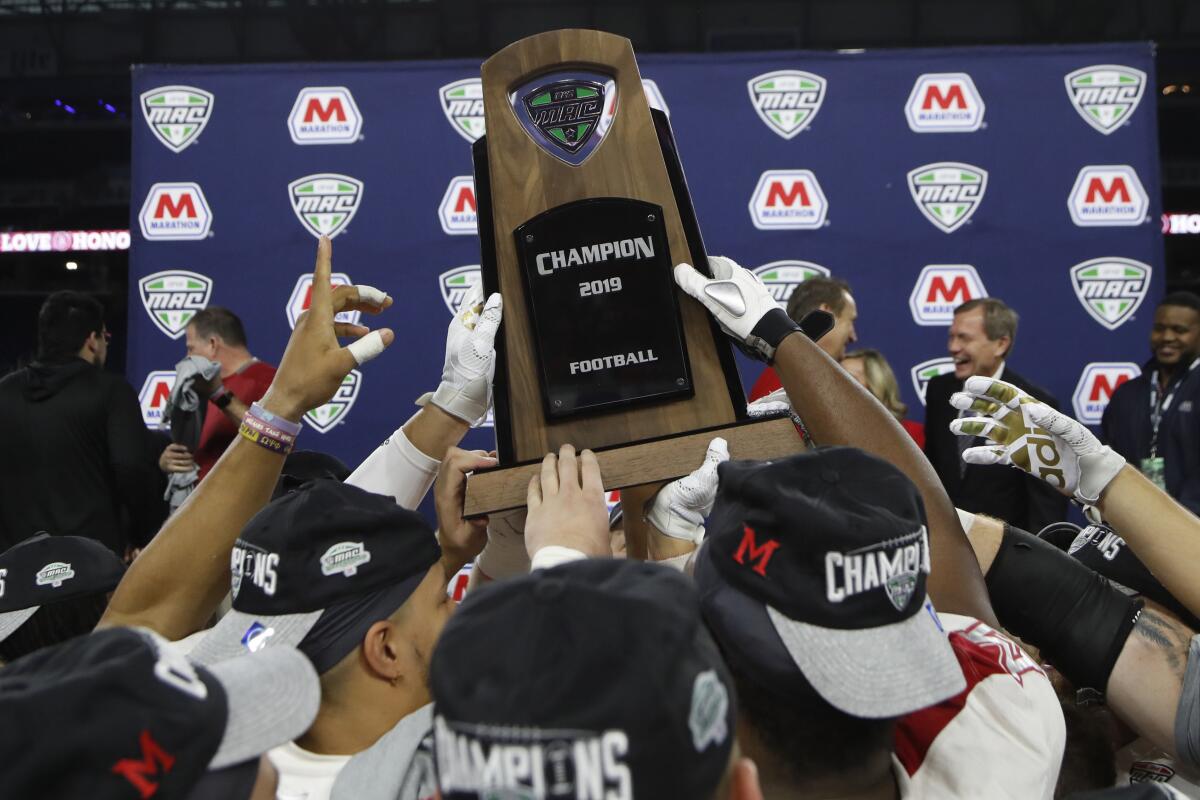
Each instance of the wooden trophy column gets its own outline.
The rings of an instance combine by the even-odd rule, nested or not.
[[[482,79],[487,134],[474,149],[484,289],[504,296],[504,311],[495,388],[497,445],[502,466],[473,475],[468,482],[466,512],[478,515],[524,505],[527,483],[545,454],[567,443],[597,451],[607,490],[677,478],[698,467],[713,436],[726,437],[733,458],[773,458],[799,451],[803,446],[789,419],[747,422],[744,399],[729,344],[702,307],[675,286],[670,269],[683,260],[705,271],[707,260],[665,115],[649,110],[630,41],[622,37],[590,30],[563,30],[536,35],[508,46],[483,64]]]

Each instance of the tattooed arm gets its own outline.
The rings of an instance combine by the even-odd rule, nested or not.
[[[1144,737],[1170,753],[1175,754],[1175,718],[1187,665],[1189,645],[1194,632],[1162,607],[1147,601],[1116,662],[1107,687],[1108,706],[1128,725]]]

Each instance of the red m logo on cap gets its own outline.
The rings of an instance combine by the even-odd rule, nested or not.
[[[156,743],[148,730],[143,730],[140,736],[141,759],[121,759],[112,768],[113,773],[124,777],[138,790],[143,800],[152,797],[158,790],[159,784],[148,779],[157,776],[160,767],[164,773],[170,771],[174,763],[175,759]]]
[[[765,577],[765,571],[768,563],[776,550],[781,546],[777,540],[770,539],[760,546],[756,542],[756,532],[747,525],[744,525],[743,536],[738,548],[734,555],[734,560],[745,566],[747,557],[754,563],[753,570]]]

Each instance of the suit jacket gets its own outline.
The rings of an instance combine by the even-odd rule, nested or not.
[[[960,465],[961,459],[957,436],[950,431],[949,425],[960,413],[949,404],[950,395],[961,390],[963,383],[950,373],[929,380],[926,392],[925,452],[954,504],[961,509],[994,517],[1036,534],[1043,526],[1066,519],[1067,499],[1047,484],[1011,466]],[[1056,409],[1058,401],[1047,391],[1029,382],[1006,365],[1001,378]],[[986,440],[978,439],[974,444],[983,444]]]

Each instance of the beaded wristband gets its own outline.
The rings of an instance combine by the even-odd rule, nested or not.
[[[282,418],[267,411],[255,402],[244,416],[239,431],[240,435],[266,449],[284,455],[291,452],[302,425]]]

